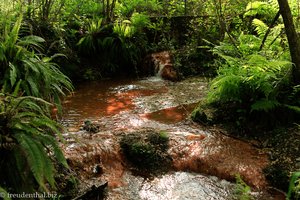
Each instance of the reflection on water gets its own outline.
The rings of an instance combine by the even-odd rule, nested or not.
[[[177,107],[172,107],[156,111],[151,113],[147,113],[143,115],[145,118],[158,121],[164,123],[169,124],[173,124],[181,121],[188,117],[189,115],[195,107],[196,107],[197,103],[191,103],[191,104],[176,106]]]

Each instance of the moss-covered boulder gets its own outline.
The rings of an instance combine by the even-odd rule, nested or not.
[[[199,104],[193,111],[191,114],[191,117],[193,121],[202,123],[207,124],[212,124],[217,122],[216,110],[211,106],[203,104]]]
[[[164,132],[159,132],[152,130],[148,130],[143,132],[138,132],[127,134],[122,137],[120,141],[120,145],[124,155],[131,165],[136,169],[150,172],[154,172],[163,171],[167,169],[171,166],[171,159],[167,152],[169,139],[167,134]]]

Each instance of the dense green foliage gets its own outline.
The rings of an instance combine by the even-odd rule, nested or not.
[[[60,99],[65,93],[72,90],[72,85],[70,79],[61,72],[56,64],[52,60],[59,56],[63,56],[58,54],[50,57],[45,56],[43,47],[44,39],[31,34],[30,28],[23,19],[22,9],[20,7],[18,15],[1,13],[5,17],[0,26],[0,75],[1,79],[0,84],[1,89],[0,98],[0,153],[1,157],[0,168],[1,172],[0,179],[0,184],[1,190],[5,190],[11,193],[34,192],[43,192],[51,190],[56,190],[55,175],[57,166],[68,167],[65,159],[57,142],[56,137],[60,135],[62,130],[59,124],[51,119],[50,114],[50,109],[55,106],[60,110]]]
[[[221,34],[218,25],[222,19],[216,15],[222,15],[228,24],[233,27],[241,21],[237,13],[243,10],[240,5],[246,5],[247,1],[243,0],[236,2],[227,1],[220,4],[215,1],[205,2],[192,0],[184,2],[172,1],[144,1],[140,0],[130,1],[123,0],[119,1],[100,1],[90,0],[82,2],[71,0],[28,1],[23,4],[24,21],[28,26],[30,32],[23,35],[29,35],[34,34],[45,39],[43,52],[49,57],[57,53],[62,53],[66,56],[53,59],[62,66],[61,70],[71,78],[82,79],[96,79],[114,76],[127,72],[131,75],[136,75],[144,69],[140,67],[144,57],[150,52],[164,50],[172,50],[175,56],[176,66],[183,76],[202,73],[209,66],[207,62],[212,61],[213,57],[207,50],[204,39],[212,41],[225,34],[223,29]],[[6,17],[12,14],[19,7],[19,3],[9,4],[4,1],[1,5],[2,15]],[[233,7],[228,11],[227,6]]]
[[[59,95],[64,95],[64,92],[72,89],[71,81],[63,74],[59,70],[55,63],[50,61],[58,55],[50,57],[41,56],[43,38],[37,36],[31,35],[20,37],[21,32],[20,31],[22,24],[22,15],[20,15],[14,23],[10,23],[10,19],[7,19],[6,25],[1,29],[0,48],[0,73],[2,89],[4,93],[11,93],[17,85],[24,94],[43,98],[59,105]]]
[[[235,129],[244,130],[246,126],[266,128],[299,120],[300,104],[300,85],[295,84],[292,78],[293,68],[283,22],[281,18],[273,22],[278,10],[277,0],[265,1],[233,0],[216,1],[192,0],[187,1],[167,0],[89,0],[85,1],[71,0],[22,1],[14,0],[1,0],[0,5],[0,143],[0,154],[3,159],[0,163],[0,191],[46,191],[55,188],[54,174],[56,165],[67,166],[55,138],[60,134],[60,126],[50,118],[50,108],[55,107],[61,110],[60,98],[73,89],[70,78],[76,80],[88,79],[93,80],[117,76],[136,76],[143,75],[143,64],[149,53],[167,50],[172,52],[175,69],[183,77],[208,73],[215,77],[211,82],[210,89],[207,97],[193,113],[193,118],[197,121],[209,123],[218,122],[233,122]],[[131,162],[144,169],[155,169],[167,158],[165,154],[168,138],[163,134],[153,134],[143,138],[134,136],[121,140],[122,149]],[[289,1],[298,33],[300,28],[299,0]],[[298,174],[296,173],[291,182],[289,195],[298,190]]]
[[[235,121],[238,125],[243,126],[250,122],[269,126],[278,122],[287,116],[283,113],[299,112],[298,89],[299,85],[293,85],[292,76],[292,64],[290,60],[288,47],[286,42],[286,38],[282,33],[284,27],[280,19],[273,27],[269,28],[267,19],[270,19],[270,14],[277,15],[273,4],[267,4],[263,2],[249,3],[246,9],[245,17],[254,16],[261,18],[252,18],[252,28],[246,30],[235,36],[228,34],[222,42],[214,47],[212,51],[220,58],[217,63],[219,67],[217,71],[218,76],[212,80],[209,93],[206,99],[206,104],[223,111],[217,118],[222,118],[229,121]],[[194,112],[193,116],[203,116],[201,108]],[[268,33],[266,40],[263,37]],[[279,115],[284,116],[282,119]]]
[[[54,121],[49,118],[47,107],[50,104],[39,98],[29,96],[19,97],[13,96],[16,94],[8,95],[1,93],[0,122],[1,126],[0,143],[1,144],[0,151],[1,157],[2,157],[0,165],[1,173],[0,177],[1,181],[0,184],[11,192],[30,192],[34,191],[38,188],[42,191],[49,191],[45,183],[49,183],[51,188],[55,189],[55,182],[54,178],[55,172],[55,167],[52,160],[56,160],[67,168],[67,164],[54,136],[55,134],[60,136],[60,126]],[[37,184],[37,186],[33,181],[33,177]]]

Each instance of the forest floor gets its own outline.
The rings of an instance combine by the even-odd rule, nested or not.
[[[300,170],[300,126],[296,124],[288,126],[280,126],[276,127],[272,130],[267,131],[262,129],[256,129],[250,133],[245,133],[239,136],[232,125],[226,125],[222,124],[222,129],[227,130],[226,133],[229,137],[233,137],[239,139],[256,147],[262,151],[268,153],[269,165],[263,170],[267,180],[271,186],[277,189],[282,192],[288,192],[289,181],[292,173],[296,172]]]
[[[287,191],[289,183],[289,179],[292,173],[300,170],[300,131],[298,125],[287,128],[286,127],[278,128],[273,131],[266,134],[261,138],[261,142],[262,148],[267,150],[269,153],[269,158],[271,162],[269,167],[265,171],[267,179],[271,182],[271,184],[278,188],[282,190]]]

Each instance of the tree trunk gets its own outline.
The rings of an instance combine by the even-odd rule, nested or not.
[[[110,1],[108,0],[106,2],[106,6],[105,21],[107,25],[110,21],[110,11],[109,13],[110,9],[109,10],[110,6],[109,8]]]
[[[294,83],[296,84],[300,84],[300,43],[295,27],[293,22],[293,18],[291,12],[288,2],[288,0],[278,0],[278,2],[280,9],[280,14],[282,15],[289,46],[292,62],[294,63],[293,70],[293,75]]]
[[[110,19],[113,23],[114,19],[114,10],[116,2],[116,0],[113,0],[111,4],[110,13]]]
[[[31,19],[32,7],[32,0],[28,0],[27,6],[28,4],[27,9],[27,15],[28,19]]]

